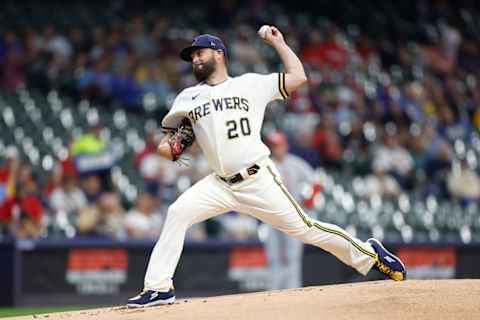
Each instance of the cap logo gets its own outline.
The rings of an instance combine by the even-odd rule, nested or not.
[[[212,40],[210,43],[211,46],[215,46],[215,44]]]

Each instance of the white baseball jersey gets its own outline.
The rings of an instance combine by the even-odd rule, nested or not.
[[[184,117],[188,117],[191,121],[197,142],[202,150],[211,168],[219,175],[225,177],[233,175],[263,159],[267,158],[270,152],[261,139],[261,129],[266,106],[271,100],[287,98],[287,93],[285,89],[285,73],[275,73],[264,75],[249,73],[238,77],[230,77],[225,81],[216,85],[210,85],[203,83],[184,89],[176,98],[170,111],[164,118],[162,122],[162,128],[176,128]]]

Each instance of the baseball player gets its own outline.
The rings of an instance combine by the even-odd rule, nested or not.
[[[303,243],[297,239],[291,237],[280,231],[273,228],[268,228],[268,235],[265,242],[265,247],[269,264],[269,289],[273,290],[302,287],[302,269]],[[314,171],[306,161],[295,155],[288,153],[288,140],[285,134],[278,132],[273,132],[267,136],[266,142],[272,152],[271,157],[274,164],[279,172],[285,186],[295,200],[302,199],[301,189],[305,183],[312,184],[313,180]]]
[[[308,81],[301,62],[286,43],[281,32],[274,26],[263,27],[262,39],[276,50],[283,63],[285,72],[264,75],[253,73],[248,73],[238,77],[229,77],[227,69],[227,49],[220,38],[206,34],[197,36],[191,45],[180,52],[181,59],[191,63],[198,85],[184,89],[176,98],[171,109],[162,121],[162,127],[170,132],[159,143],[158,154],[173,161],[179,160],[184,149],[196,141],[213,171],[186,191],[169,207],[163,231],[152,252],[146,272],[143,292],[127,301],[127,307],[142,307],[174,303],[175,297],[172,278],[183,247],[186,230],[192,225],[228,211],[235,211],[248,214],[304,242],[321,248],[331,253],[343,262],[365,275],[373,267],[394,280],[403,280],[406,276],[406,271],[401,261],[383,247],[378,240],[370,239],[366,242],[357,239],[338,226],[318,221],[307,216],[285,187],[273,162],[269,159],[270,151],[262,142],[260,134],[264,115],[267,104],[274,99],[287,99],[290,94]]]

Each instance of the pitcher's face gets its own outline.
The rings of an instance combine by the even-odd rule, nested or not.
[[[217,66],[217,62],[215,58],[215,50],[207,48],[200,48],[193,51],[191,55],[193,71],[196,78],[198,82],[204,81],[215,71]]]

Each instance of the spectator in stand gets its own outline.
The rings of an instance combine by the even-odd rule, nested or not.
[[[13,31],[5,32],[3,39],[5,50],[4,57],[0,61],[0,86],[10,91],[14,91],[17,89],[25,86],[26,78],[25,80],[26,73],[25,66],[24,49],[21,41]]]
[[[95,203],[94,204],[90,204],[86,207],[80,209],[76,218],[75,223],[76,235],[82,237],[95,237],[99,234],[97,229],[100,221],[100,213],[98,208]]]
[[[477,110],[476,110],[473,116],[473,123],[477,131],[480,131],[480,108]]]
[[[322,166],[325,166],[327,168],[340,168],[342,164],[343,147],[339,136],[334,125],[333,119],[331,114],[324,113],[319,125],[315,131],[313,135],[313,146],[317,149],[319,153],[321,158]]]
[[[95,175],[91,174],[93,175],[88,175],[82,178],[81,181],[81,187],[86,197],[88,203],[91,204],[95,203],[100,197],[104,191],[102,188],[101,180],[99,176]]]
[[[86,133],[73,141],[70,147],[70,152],[76,164],[76,169],[79,173],[82,180],[88,179],[90,176],[94,175],[99,177],[101,181],[101,186],[104,190],[109,191],[113,188],[110,175],[110,171],[116,159],[113,158],[113,154],[108,149],[109,147],[107,142],[102,138],[101,133],[103,129],[103,125],[99,122],[90,125],[90,130]]]
[[[33,174],[31,165],[26,164],[22,164],[13,178],[16,184],[14,193],[4,200],[0,207],[0,218],[3,222],[8,224],[11,234],[18,238],[38,238],[44,233],[43,214],[44,214],[42,204],[39,197],[39,193],[38,184]]]
[[[123,64],[119,67],[117,72],[114,75],[111,82],[111,93],[113,98],[122,105],[129,109],[138,111],[142,103],[143,91],[136,79],[134,73],[137,62],[137,58],[133,52],[129,52],[124,58]]]
[[[159,157],[157,153],[158,140],[154,131],[147,131],[145,137],[145,146],[142,151],[138,152],[135,156],[134,163],[145,182],[147,192],[154,196],[158,196],[162,186],[162,180],[163,182],[165,177],[163,174],[166,170],[163,169],[163,165],[167,165],[166,162]],[[173,183],[173,177],[167,177],[167,183]],[[172,164],[171,168],[174,175],[176,171]]]
[[[333,108],[333,119],[337,128],[344,131],[346,134],[346,131],[351,129],[353,123],[358,117],[354,109],[354,102],[356,99],[354,91],[350,88],[346,86],[339,86],[336,92],[336,103]]]
[[[143,66],[137,72],[137,76],[141,77],[140,78],[140,83],[143,91],[145,95],[143,98],[144,100],[144,104],[151,104],[151,108],[145,105],[145,108],[150,108],[155,109],[160,107],[165,108],[167,104],[167,100],[169,95],[172,91],[171,87],[167,80],[167,76],[165,72],[158,61],[153,61],[151,64]],[[146,100],[152,97],[155,99],[152,101]],[[146,75],[142,76],[138,75],[143,73]],[[151,96],[145,96],[149,94]]]
[[[15,192],[16,179],[21,162],[20,161],[18,152],[16,147],[12,146],[7,147],[5,154],[6,158],[5,161],[4,166],[0,168],[0,203],[6,199],[14,196]]]
[[[98,234],[104,236],[110,237],[114,239],[125,239],[127,235],[125,227],[125,211],[121,204],[120,198],[118,194],[113,192],[109,192],[102,195],[99,200],[97,205],[99,209],[100,215],[99,224],[97,227]]]
[[[387,123],[387,128],[384,133],[383,142],[379,147],[374,150],[372,168],[377,176],[389,175],[394,178],[395,178],[402,188],[409,188],[411,179],[413,167],[413,159],[410,153],[400,143],[397,131],[393,130],[389,132],[388,125]]]
[[[46,178],[42,185],[42,192],[44,197],[49,199],[53,191],[60,187],[62,182],[63,174],[61,166],[57,164],[53,166],[50,170],[46,170]]]
[[[89,46],[86,31],[78,27],[73,27],[69,29],[68,34],[68,38],[70,41],[70,45],[72,50],[72,54],[77,53],[79,53],[88,52]]]
[[[137,54],[141,57],[147,57],[151,56],[156,53],[155,50],[155,44],[150,34],[146,31],[145,20],[143,16],[139,15],[133,18],[130,23],[128,35],[128,41]]]
[[[25,177],[22,177],[23,173],[20,173],[20,177],[21,185],[20,184],[16,204],[18,208],[13,208],[14,211],[19,209],[19,220],[16,229],[16,238],[39,238],[45,231],[45,226],[43,222],[43,214],[44,216],[43,207],[39,195],[39,190],[37,181],[34,178],[31,172],[31,168],[25,168],[23,169]],[[12,212],[13,216],[16,213]]]
[[[480,178],[476,172],[469,167],[467,161],[461,161],[460,164],[453,168],[450,172],[447,177],[447,184],[449,193],[454,197],[461,199],[465,203],[472,202],[474,203],[480,201]]]
[[[67,175],[63,174],[61,182],[61,185],[54,189],[50,196],[49,202],[52,210],[57,214],[61,212],[66,215],[72,217],[76,216],[78,211],[83,208],[87,206],[88,202],[86,197],[82,190],[77,186],[77,180],[75,176]]]
[[[138,196],[135,207],[128,212],[125,219],[125,226],[128,234],[131,238],[140,239],[154,239],[158,238],[161,232],[165,217],[165,212],[158,200],[157,200],[148,193],[145,193]]]
[[[121,204],[120,196],[114,192],[106,192],[101,194],[97,201],[84,208],[80,209],[76,221],[76,225],[79,236],[97,236],[106,237],[114,239],[124,239],[128,236],[125,227],[125,211]]]
[[[424,150],[422,155],[423,161],[423,168],[428,178],[427,185],[424,191],[426,195],[431,194],[443,197],[448,195],[446,187],[446,178],[450,168],[453,157],[453,152],[452,147],[445,138],[442,137],[437,131],[434,125],[428,123],[423,129],[420,137],[419,138],[419,142]]]
[[[441,24],[439,30],[432,30],[427,44],[421,47],[421,54],[424,61],[433,71],[444,74],[452,73],[456,67],[458,47],[459,47],[461,40],[461,35],[455,28],[446,24]]]
[[[137,169],[140,173],[144,179],[146,187],[146,191],[152,195],[156,196],[158,194],[160,186],[160,178],[156,166],[152,163],[157,161],[151,161],[149,157],[152,157],[156,159],[156,157],[158,142],[155,131],[150,130],[145,132],[145,143],[144,147],[141,151],[136,153],[134,157],[134,164]]]
[[[302,52],[302,61],[307,64],[311,64],[313,66],[324,68],[324,67],[335,70],[339,70],[345,68],[349,60],[349,55],[347,50],[339,40],[342,36],[338,29],[333,25],[329,25],[323,35],[321,30],[315,29],[309,31],[309,43],[304,48]]]
[[[21,163],[19,157],[17,149],[11,146],[6,149],[6,160],[4,166],[0,170],[0,233],[9,233],[8,230],[12,221],[12,215],[11,208],[15,201],[18,172]]]
[[[465,141],[468,140],[469,135],[471,132],[471,124],[467,119],[463,118],[459,115],[454,113],[451,108],[447,107],[439,109],[439,116],[441,120],[441,124],[439,129],[439,133],[449,141],[453,143],[457,140]]]
[[[81,96],[106,105],[108,107],[112,92],[112,85],[113,77],[110,71],[111,65],[111,57],[106,55],[101,57],[98,61],[94,61],[94,66],[93,67],[82,68],[78,69],[79,73],[77,76],[78,80],[78,90]]]
[[[106,150],[107,144],[101,137],[101,132],[104,126],[99,122],[98,122],[91,125],[89,131],[78,138],[74,140],[71,146],[71,153],[73,157],[84,155],[100,153]]]
[[[45,28],[43,38],[43,42],[44,46],[43,50],[50,53],[54,55],[60,55],[63,59],[67,60],[71,57],[73,53],[73,49],[71,44],[70,39],[61,34],[57,32],[55,26],[50,24]]]
[[[49,172],[43,187],[43,194],[49,199],[54,190],[61,187],[63,177],[65,176],[74,177],[76,180],[76,184],[78,184],[78,173],[76,169],[75,164],[72,158],[69,157],[64,160],[59,161],[56,165],[55,164]]]

